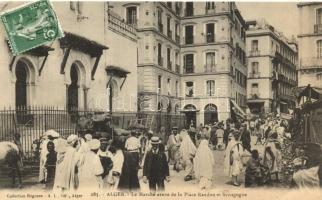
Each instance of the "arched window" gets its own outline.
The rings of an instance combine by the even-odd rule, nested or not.
[[[68,111],[77,110],[79,105],[79,93],[78,88],[79,90],[79,83],[78,85],[79,80],[79,76],[76,64],[72,64],[70,71],[71,84],[69,85],[67,91],[68,95],[67,99],[68,103]]]
[[[32,87],[35,87],[36,78],[36,74],[35,69],[32,64],[29,60],[25,58],[20,58],[17,62],[14,69],[15,83],[15,106],[18,107],[23,108],[32,103],[33,97],[33,91]]]
[[[28,92],[27,88],[28,78],[28,66],[23,62],[18,60],[15,72],[16,76],[16,87],[15,85],[16,94],[15,103],[17,108],[20,107],[26,107],[27,105],[27,98]]]

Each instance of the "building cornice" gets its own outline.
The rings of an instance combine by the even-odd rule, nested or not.
[[[226,75],[230,76],[230,71],[225,71],[221,72],[210,72],[194,73],[189,73],[187,74],[185,73],[181,75],[182,77],[197,76],[201,76],[216,75]]]
[[[309,33],[305,34],[300,34],[297,36],[298,38],[309,37],[321,37],[322,35],[322,33]]]
[[[317,5],[322,5],[322,3],[320,2],[304,2],[302,3],[298,3],[297,6],[298,8],[306,6]]]
[[[142,64],[138,64],[137,67],[153,67],[161,70],[175,75],[179,77],[182,75],[180,73],[176,73],[176,72],[163,67],[161,67],[153,63],[145,63],[147,64],[140,63]]]
[[[171,38],[170,38],[166,35],[157,30],[155,27],[151,27],[149,28],[139,28],[138,27],[137,32],[152,32],[160,36],[166,40],[170,42],[180,48],[180,44],[179,44],[176,42]]]
[[[231,43],[230,41],[225,41],[223,42],[206,43],[202,43],[188,44],[190,45],[185,44],[181,45],[181,48],[191,48],[195,47],[208,46],[226,45],[230,46],[233,49],[234,48]]]
[[[252,37],[266,36],[270,36],[279,42],[284,44],[288,49],[295,53],[298,51],[294,51],[289,45],[289,44],[284,41],[272,32],[268,30],[266,30],[262,32],[255,32],[257,30],[251,30],[254,31],[253,33],[250,33],[250,31],[246,31],[246,40],[249,36],[249,38]]]
[[[184,16],[179,19],[183,21],[186,20],[190,20],[202,18],[213,17],[228,16],[228,17],[230,16],[230,12],[226,11],[227,12],[223,12],[212,14],[198,15],[188,16]]]

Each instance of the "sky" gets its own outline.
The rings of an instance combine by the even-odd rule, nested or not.
[[[283,32],[285,36],[290,37],[293,35],[297,36],[299,31],[298,20],[298,12],[297,3],[293,2],[260,2],[262,3],[254,2],[237,2],[237,6],[245,20],[259,19],[263,18],[272,26],[279,31]]]

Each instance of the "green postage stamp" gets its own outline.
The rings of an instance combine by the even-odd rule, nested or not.
[[[52,41],[58,38],[63,37],[63,32],[62,32],[56,16],[51,4],[48,0],[40,0],[40,1],[29,3],[20,7],[14,9],[1,14],[1,19],[3,23],[8,36],[9,44],[13,53],[13,55],[17,55],[21,53],[42,45]]]

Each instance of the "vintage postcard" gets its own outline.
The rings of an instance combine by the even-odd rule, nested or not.
[[[37,0],[33,1],[0,1],[0,136],[0,198],[5,199],[169,199],[264,199],[322,199],[322,2],[307,2],[181,1],[64,1]]]

